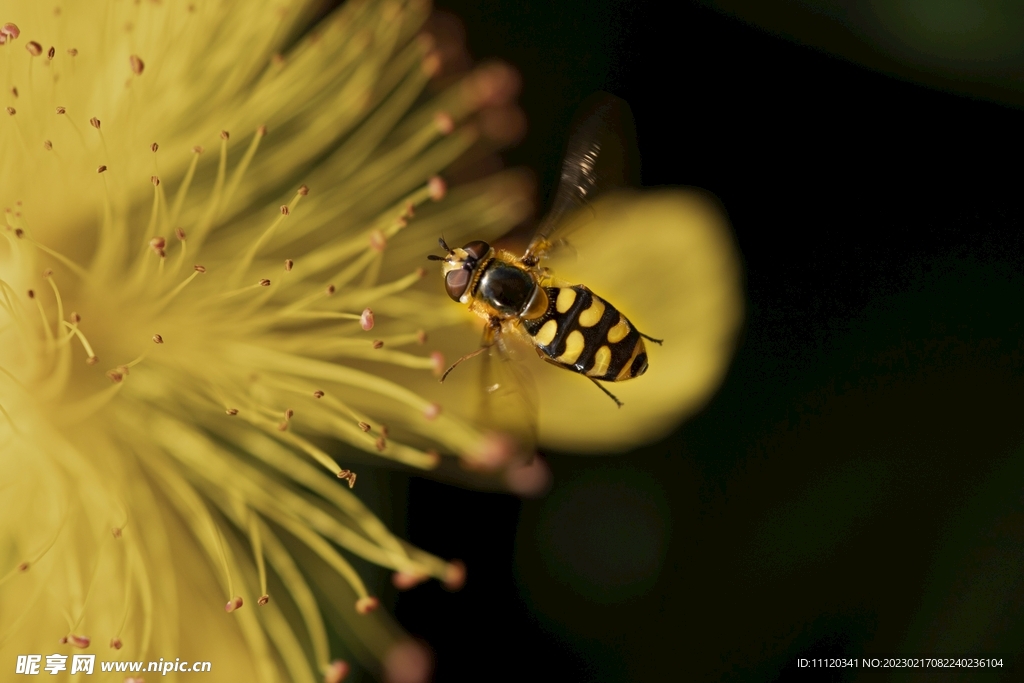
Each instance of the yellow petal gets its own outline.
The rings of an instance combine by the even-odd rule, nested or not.
[[[696,190],[673,189],[613,195],[584,208],[568,220],[582,222],[567,238],[571,246],[544,263],[559,280],[583,284],[615,306],[643,333],[665,341],[662,346],[645,341],[650,367],[643,376],[621,382],[603,384],[625,404],[621,409],[582,376],[546,364],[532,367],[538,387],[541,444],[568,451],[614,451],[651,441],[668,433],[684,418],[704,405],[721,381],[733,351],[743,309],[740,266],[728,223],[716,199]]]

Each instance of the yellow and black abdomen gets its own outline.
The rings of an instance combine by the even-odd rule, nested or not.
[[[648,368],[646,348],[640,334],[627,319],[609,303],[582,285],[544,288],[550,302],[547,312],[541,317],[532,320],[522,319],[522,325],[547,361],[598,380],[621,381],[642,375]]]

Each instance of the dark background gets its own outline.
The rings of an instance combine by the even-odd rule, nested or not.
[[[405,627],[436,650],[436,681],[890,680],[883,672],[797,670],[796,657],[895,655],[1002,655],[1006,667],[1024,662],[1024,453],[1022,325],[1024,274],[1020,205],[1021,111],[895,80],[779,38],[697,5],[684,4],[667,15],[659,3],[510,0],[449,0],[438,4],[463,18],[474,58],[501,57],[521,69],[529,134],[505,161],[536,170],[542,198],[551,194],[574,109],[589,93],[604,88],[628,100],[635,112],[645,185],[694,185],[715,193],[728,211],[745,266],[747,311],[738,352],[723,385],[708,405],[667,439],[626,455],[593,457],[548,453],[555,484],[545,499],[522,502],[512,497],[468,491],[411,478],[404,536],[433,553],[467,561],[469,581],[459,594],[430,583],[398,596],[395,612]],[[1013,680],[1005,669],[921,674],[920,680]]]

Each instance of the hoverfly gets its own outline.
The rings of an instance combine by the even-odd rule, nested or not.
[[[586,376],[621,408],[622,402],[599,382],[617,382],[639,377],[649,368],[645,340],[661,345],[662,341],[642,333],[608,301],[582,285],[558,282],[540,263],[554,247],[562,245],[571,226],[563,220],[566,214],[605,190],[624,184],[634,144],[630,139],[624,145],[614,129],[633,125],[627,104],[617,98],[601,93],[569,141],[554,202],[522,256],[476,239],[459,248],[450,248],[442,236],[438,243],[447,252],[445,256],[429,255],[430,260],[441,261],[446,293],[455,301],[468,305],[470,310],[486,320],[481,348],[458,359],[442,376],[441,381],[461,362],[493,349],[507,358],[503,336],[515,336],[531,344],[543,361]]]

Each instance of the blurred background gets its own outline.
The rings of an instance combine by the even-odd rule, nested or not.
[[[862,671],[800,672],[795,658],[882,655],[998,655],[1021,671],[1024,637],[1024,256],[1020,176],[1024,37],[1012,3],[902,0],[890,3],[818,0],[680,5],[667,15],[662,3],[607,0],[441,0],[438,6],[462,18],[473,57],[506,59],[522,71],[529,133],[504,159],[535,170],[542,199],[551,197],[573,112],[586,95],[603,88],[629,101],[636,117],[644,185],[695,185],[718,195],[730,217],[746,271],[747,314],[737,354],[723,385],[704,409],[668,438],[631,453],[596,457],[547,452],[555,483],[538,501],[462,490],[418,478],[388,474],[396,531],[433,553],[466,560],[469,579],[461,593],[448,593],[433,582],[391,597],[399,621],[436,651],[436,681],[538,681],[1015,680],[1011,669],[869,675]]]

